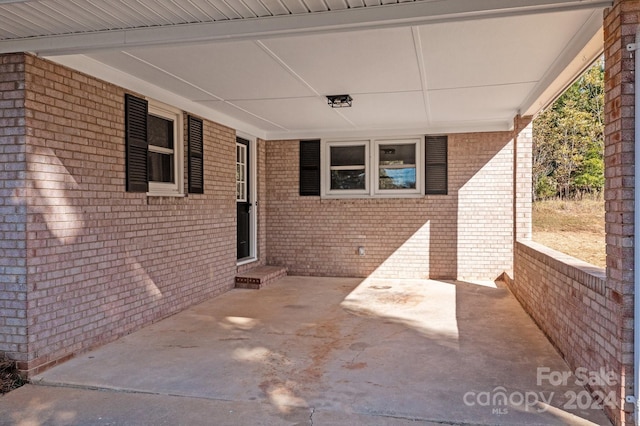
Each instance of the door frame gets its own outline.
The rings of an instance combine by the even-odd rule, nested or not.
[[[258,203],[259,203],[257,187],[257,155],[256,138],[249,135],[237,132],[235,137],[243,139],[249,142],[248,149],[248,154],[249,188],[248,197],[252,205],[250,212],[250,228],[249,237],[250,241],[249,248],[249,257],[237,260],[237,266],[239,266],[257,261],[258,257],[257,249],[258,245],[258,234],[257,230],[258,220]]]

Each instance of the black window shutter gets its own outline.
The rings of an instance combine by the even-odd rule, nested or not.
[[[447,136],[426,136],[425,151],[425,177],[426,179],[425,194],[439,194],[446,195],[448,191],[447,149],[447,144],[448,140]]]
[[[200,194],[204,193],[203,157],[203,120],[190,116],[188,118],[188,189],[189,193],[195,193]]]
[[[306,140],[304,141],[300,141],[299,186],[299,192],[301,196],[320,196],[320,140]]]
[[[130,192],[148,192],[148,153],[147,126],[148,104],[146,100],[127,94],[125,97],[125,129],[126,151],[126,190]]]

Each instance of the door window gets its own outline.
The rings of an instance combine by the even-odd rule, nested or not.
[[[238,202],[247,202],[247,146],[243,144],[236,144],[236,190],[237,188],[236,198]]]

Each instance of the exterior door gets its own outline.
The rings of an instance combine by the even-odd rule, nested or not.
[[[251,211],[252,205],[250,197],[249,141],[240,138],[236,139],[236,185],[237,193],[236,197],[237,201],[237,259],[239,260],[251,257]]]

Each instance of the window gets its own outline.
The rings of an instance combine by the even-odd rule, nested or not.
[[[344,195],[348,194],[352,195],[363,194],[367,194],[369,190],[368,173],[368,167],[369,145],[368,141],[354,141],[352,142],[331,142],[326,144],[326,155],[328,159],[327,176],[327,194]]]
[[[423,162],[418,160],[422,158],[423,144],[420,138],[402,139],[345,141],[332,141],[324,143],[324,178],[323,195],[330,197],[370,196],[391,197],[413,196],[420,195],[423,190]]]
[[[183,179],[183,166],[184,162],[183,147],[183,113],[179,110],[155,101],[149,101],[130,95],[125,96],[125,117],[127,156],[127,192],[146,192],[150,195],[171,196],[184,196]],[[189,191],[195,193],[203,193],[202,128],[202,120],[189,116],[188,126],[189,150]]]
[[[248,202],[247,193],[248,184],[247,179],[247,150],[248,146],[244,144],[240,143],[236,143],[236,200],[240,202]]]
[[[163,114],[163,111],[150,107],[147,123],[148,141],[148,182],[170,184],[175,182],[175,159],[176,157],[174,147],[176,130],[174,124],[175,120],[174,117]]]
[[[419,139],[407,140],[381,141],[375,141],[375,150],[376,154],[375,159],[377,170],[375,190],[377,194],[420,194],[421,190],[420,180],[418,180],[418,175],[421,169],[418,165],[417,159],[421,158],[421,144]]]

